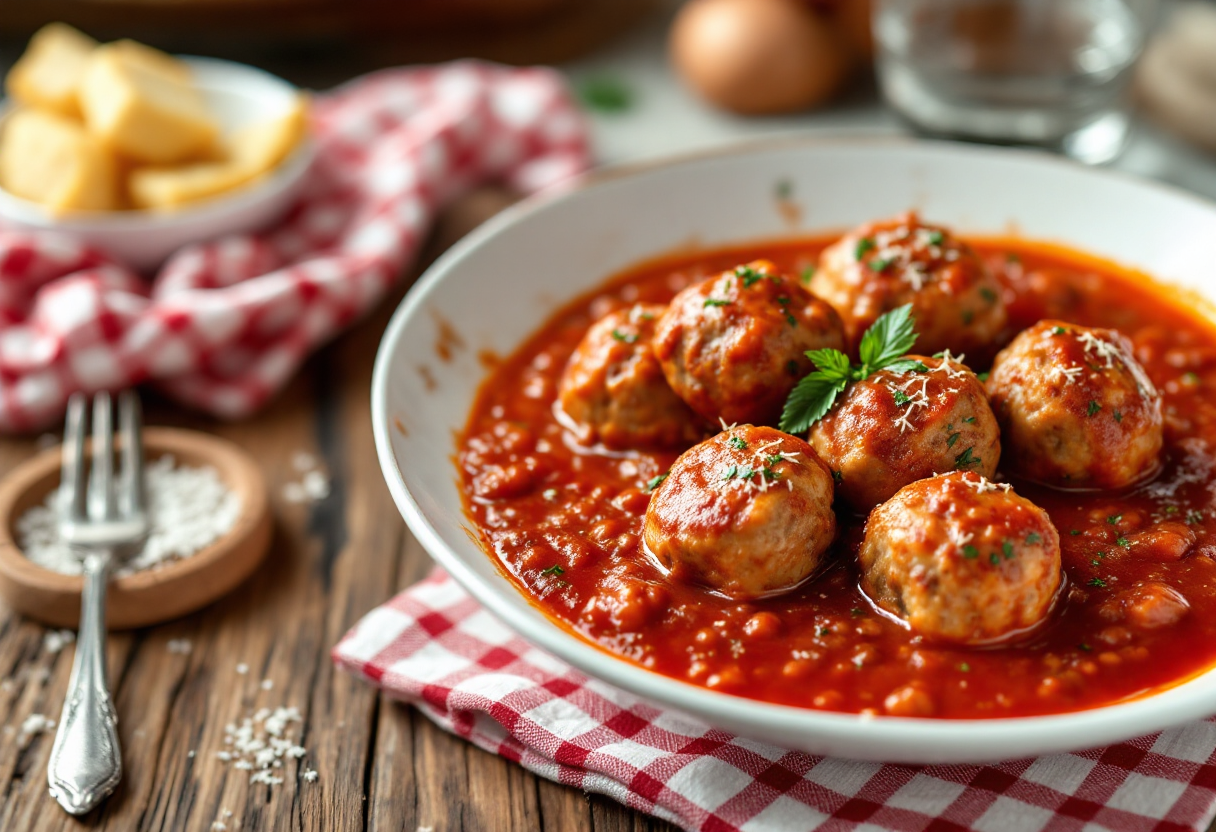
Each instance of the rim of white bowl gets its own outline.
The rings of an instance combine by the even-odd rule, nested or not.
[[[306,173],[316,157],[316,141],[308,133],[272,170],[228,192],[172,211],[156,211],[148,209],[79,212],[56,216],[41,204],[15,195],[0,186],[0,217],[44,230],[74,233],[139,230],[154,231],[165,227],[205,222],[213,218],[239,211],[290,185]],[[210,66],[227,71],[239,71],[281,87],[284,94],[298,89],[283,79],[257,67],[237,62],[203,56],[177,55],[178,59],[194,66]],[[0,126],[16,106],[12,98],[0,99]]]
[[[649,670],[605,650],[540,612],[537,618],[518,615],[510,602],[450,550],[406,486],[392,449],[387,395],[392,357],[405,326],[421,310],[427,298],[454,265],[487,240],[544,208],[555,206],[581,192],[675,166],[696,165],[724,157],[755,154],[795,147],[826,153],[838,148],[856,152],[858,145],[989,158],[1013,158],[1099,178],[1117,178],[1134,187],[1158,191],[1216,215],[1216,205],[1182,189],[1108,169],[1094,168],[1033,149],[992,147],[900,137],[782,136],[593,172],[560,193],[534,195],[494,216],[443,253],[420,277],[397,308],[383,334],[374,364],[371,397],[373,432],[379,463],[394,501],[418,541],[471,595],[524,639],[566,661],[585,674],[656,703],[686,711],[712,723],[711,712],[736,725],[752,725],[768,731],[813,735],[827,743],[857,741],[864,731],[866,744],[940,750],[922,756],[954,763],[975,763],[1102,746],[1172,727],[1216,713],[1212,692],[1189,688],[1192,681],[1216,672],[1215,665],[1156,691],[1098,707],[1046,715],[984,719],[918,718],[851,714],[780,705],[714,691]],[[1012,754],[985,755],[983,747],[990,744],[1014,750]],[[507,578],[512,590],[531,605],[526,596]],[[960,752],[940,754],[946,745]],[[902,759],[918,759],[915,750]]]

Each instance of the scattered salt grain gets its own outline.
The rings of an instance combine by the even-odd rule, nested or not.
[[[187,639],[171,639],[167,644],[167,649],[169,653],[185,655],[192,651],[192,642]]]
[[[56,724],[54,720],[48,718],[42,714],[36,713],[27,717],[21,725],[18,740],[19,747],[24,748],[34,736],[47,732],[54,728]]]
[[[43,644],[43,648],[46,653],[57,654],[67,645],[75,642],[75,633],[70,630],[65,629],[61,630],[49,630],[44,635]]]
[[[330,490],[329,478],[322,472],[317,470],[313,470],[305,474],[302,484],[305,492],[312,499],[319,500],[329,496]]]
[[[187,757],[191,759],[193,759],[196,755],[196,750],[192,749],[187,752]]]
[[[143,547],[115,570],[119,576],[151,568],[172,560],[189,557],[214,542],[232,529],[241,513],[241,499],[222,482],[215,468],[178,466],[173,456],[165,455],[148,464],[145,472],[151,530]],[[31,507],[16,521],[21,550],[35,564],[63,574],[80,574],[81,562],[58,537],[58,509],[59,491],[53,491],[42,505]]]
[[[274,687],[274,682],[270,679],[263,679],[260,685],[261,689],[269,691]]]
[[[239,663],[235,669],[238,674],[243,675],[247,674],[249,669],[248,665],[245,663]]]
[[[233,769],[253,772],[250,777],[250,784],[259,783],[272,786],[284,783],[284,777],[274,771],[283,768],[283,759],[302,759],[308,751],[297,743],[292,728],[303,721],[300,712],[294,707],[280,707],[274,709],[262,708],[239,724],[229,723],[225,728],[224,743],[233,750],[217,752],[217,759],[226,762],[232,761]]]
[[[318,460],[311,454],[305,451],[297,451],[292,458],[293,468],[303,475],[301,480],[284,483],[282,491],[283,498],[287,503],[299,504],[323,500],[329,496],[331,489],[329,476],[319,466]]]
[[[318,771],[311,769],[306,769],[302,775],[304,780],[310,783],[316,782],[319,776]]]

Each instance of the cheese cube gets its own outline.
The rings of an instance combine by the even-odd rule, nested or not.
[[[238,129],[225,142],[229,154],[224,161],[205,162],[169,167],[144,167],[133,170],[128,178],[128,192],[134,207],[161,210],[170,210],[191,202],[213,197],[236,188],[275,168],[294,148],[305,131],[307,112],[307,99],[302,95],[297,97],[288,111],[280,117],[252,123]]]
[[[187,64],[159,50],[129,39],[124,39],[107,44],[107,48],[118,52],[123,63],[183,84],[191,84],[193,80],[191,69]]]
[[[14,195],[41,203],[56,214],[75,210],[107,210],[116,208],[116,174],[114,158],[78,123],[63,116],[39,110],[25,109],[13,112],[6,120],[0,138],[0,185]]]
[[[25,52],[12,68],[7,76],[6,85],[9,95],[22,104],[41,107],[69,116],[80,117],[80,112],[77,97],[79,82],[88,59],[97,46],[95,41],[72,27],[59,23],[52,23],[39,30],[32,38]]]
[[[160,210],[172,210],[185,204],[212,197],[231,190],[247,182],[253,175],[247,170],[229,161],[219,162],[205,162],[169,167],[146,167],[133,170],[127,179],[128,192],[132,205],[137,208]]]
[[[86,64],[80,88],[80,104],[88,128],[110,148],[134,161],[155,164],[169,164],[205,154],[214,144],[219,129],[209,116],[202,96],[197,89],[160,71],[152,71],[142,62],[129,60],[130,50],[106,45],[96,50]]]
[[[272,169],[288,156],[304,135],[307,124],[307,97],[297,94],[288,111],[282,116],[249,124],[237,129],[226,141],[229,157],[237,164],[249,170],[255,175]]]

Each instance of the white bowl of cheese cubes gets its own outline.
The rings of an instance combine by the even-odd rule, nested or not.
[[[52,24],[37,33],[6,79],[8,97],[0,114],[0,225],[59,232],[93,244],[139,271],[151,270],[184,245],[229,234],[265,228],[281,218],[295,199],[311,165],[315,149],[307,134],[307,98],[287,82],[253,67],[212,58],[174,57],[130,40],[102,45],[63,24]]]

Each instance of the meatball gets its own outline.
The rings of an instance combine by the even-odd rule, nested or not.
[[[891,220],[860,226],[823,251],[810,286],[813,292],[830,303],[843,317],[847,338],[855,350],[863,333],[883,314],[911,302],[918,335],[917,349],[930,354],[946,349],[973,354],[973,358],[990,358],[1008,319],[999,282],[972,249],[943,227],[924,225],[914,213]]]
[[[949,470],[970,470],[989,477],[995,473],[1001,450],[999,429],[982,384],[960,361],[944,351],[939,357],[908,356],[923,363],[928,371],[896,372],[881,370],[850,386],[836,406],[811,428],[810,442],[822,460],[832,469],[837,480],[837,493],[855,510],[864,514],[908,484]]]
[[[913,631],[933,640],[965,645],[979,645],[1011,638],[1041,623],[1049,614],[1062,582],[1059,535],[1044,510],[1014,493],[1009,485],[995,483],[974,472],[951,472],[909,484],[870,514],[859,555],[863,589],[878,606],[906,621]]]
[[[1163,439],[1162,399],[1135,357],[1129,340],[1115,330],[1088,328],[1049,319],[1021,332],[996,358],[988,383],[989,398],[1001,429],[1008,471],[1056,488],[1117,489],[1145,479],[1157,470]]]
[[[806,580],[820,566],[836,532],[831,474],[806,442],[772,428],[741,424],[696,445],[679,457],[652,497],[645,516],[643,538],[648,552],[676,578],[705,586],[727,596],[746,600],[789,590]]]
[[[812,295],[794,279],[777,274],[771,262],[756,261],[681,291],[658,323],[653,347],[669,383],[679,396],[701,415],[714,422],[776,424],[787,396],[798,380],[813,369],[804,352],[822,348],[844,349],[842,322],[832,307]]]
[[[610,448],[685,447],[697,441],[706,433],[700,420],[670,388],[655,356],[651,344],[657,319],[666,307],[653,304],[637,304],[632,307],[608,314],[589,329],[565,367],[559,386],[559,413],[568,417],[563,420],[585,445],[601,442]]]

